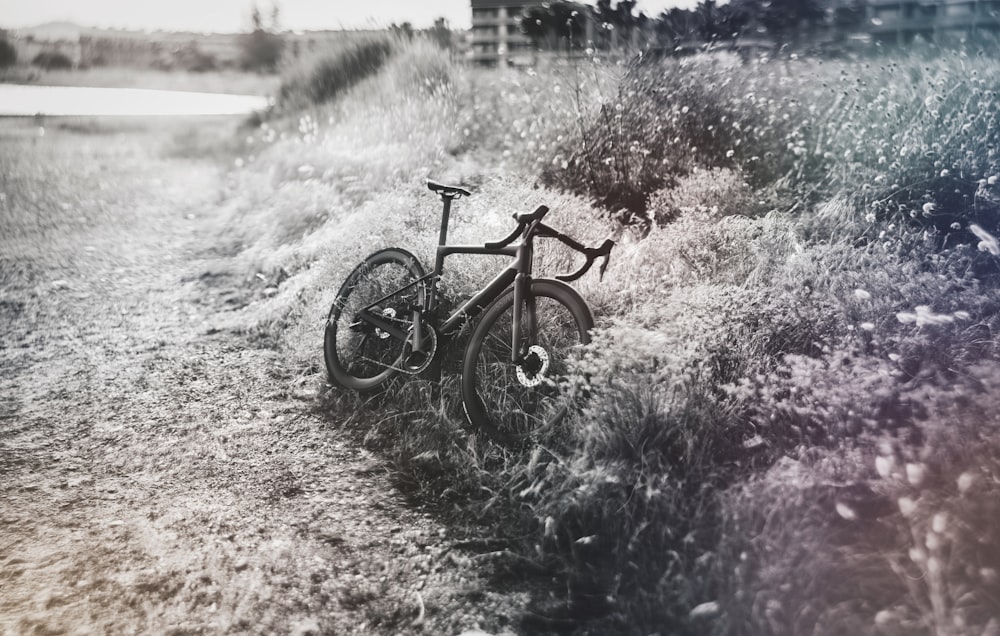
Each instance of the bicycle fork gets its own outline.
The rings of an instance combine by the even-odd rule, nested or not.
[[[531,277],[523,273],[518,273],[514,282],[514,301],[512,321],[511,363],[515,365],[522,363],[528,354],[529,348],[535,343],[531,340],[537,332],[537,317],[534,297],[530,292]],[[522,322],[526,328],[526,337],[522,337]]]

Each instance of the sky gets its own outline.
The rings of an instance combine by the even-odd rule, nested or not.
[[[253,0],[0,0],[0,28],[20,28],[56,21],[67,21],[94,27],[206,32],[240,32],[248,30]],[[278,0],[281,27],[290,30],[306,30],[382,28],[394,23],[410,22],[416,27],[429,27],[437,17],[445,17],[454,28],[469,28],[471,20],[470,0]],[[691,8],[698,0],[639,0],[637,8],[650,15],[657,15],[666,8],[678,6]],[[272,0],[256,0],[265,14],[269,14]]]

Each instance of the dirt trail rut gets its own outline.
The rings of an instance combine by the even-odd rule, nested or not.
[[[225,270],[215,247],[224,236],[222,170],[209,160],[164,154],[153,133],[51,129],[40,139],[34,129],[7,124],[0,127],[0,486],[0,633],[176,633],[456,633],[475,624],[503,629],[505,600],[490,594],[474,573],[474,559],[451,548],[451,536],[433,517],[403,504],[380,460],[355,446],[316,410],[316,387],[304,384],[284,368],[278,352],[251,346],[243,336],[214,327],[220,316],[244,303],[241,278]]]

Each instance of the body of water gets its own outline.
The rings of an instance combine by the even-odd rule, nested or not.
[[[38,114],[50,116],[172,116],[209,115],[241,115],[266,108],[269,103],[267,97],[142,89],[100,88],[0,84],[0,116],[32,116]]]

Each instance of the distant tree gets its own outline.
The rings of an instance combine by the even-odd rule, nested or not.
[[[742,36],[755,25],[757,6],[757,0],[733,0],[727,4],[717,7],[716,22],[716,37],[723,40],[736,39]]]
[[[0,35],[0,68],[6,68],[14,65],[17,61],[17,52],[15,47],[7,39],[4,35]]]
[[[521,30],[531,41],[534,49],[539,49],[543,48],[546,37],[551,29],[551,14],[546,6],[532,6],[525,9],[521,17],[520,26]]]
[[[442,49],[451,50],[454,46],[454,41],[453,34],[446,19],[442,17],[436,19],[433,26],[428,33],[429,37],[439,45]]]
[[[264,72],[276,72],[284,46],[284,41],[278,33],[280,11],[277,4],[272,4],[270,24],[266,23],[258,6],[254,4],[251,14],[251,32],[243,36],[241,40],[241,65],[244,70],[248,70]]]
[[[749,10],[755,12],[755,16],[775,41],[775,45],[792,44],[797,44],[817,27],[825,19],[825,12],[822,0],[754,0],[746,5]]]
[[[695,39],[700,32],[699,17],[694,11],[678,8],[674,8],[664,11],[654,20],[654,31],[661,46],[674,46],[682,42]]]
[[[597,0],[592,10],[592,17],[597,25],[595,45],[599,48],[604,49],[609,49],[614,38],[613,30],[617,27],[618,14],[612,6],[612,0]]]
[[[411,22],[403,22],[402,24],[398,25],[394,23],[390,25],[390,28],[395,35],[405,38],[408,40],[413,40],[414,32]]]
[[[43,51],[36,55],[32,60],[32,64],[47,70],[64,70],[73,68],[73,61],[66,55],[57,51]]]
[[[522,14],[520,23],[521,31],[527,35],[536,49],[547,48],[582,48],[587,44],[583,40],[586,16],[580,12],[580,5],[570,2],[559,0],[558,1],[526,8]]]

